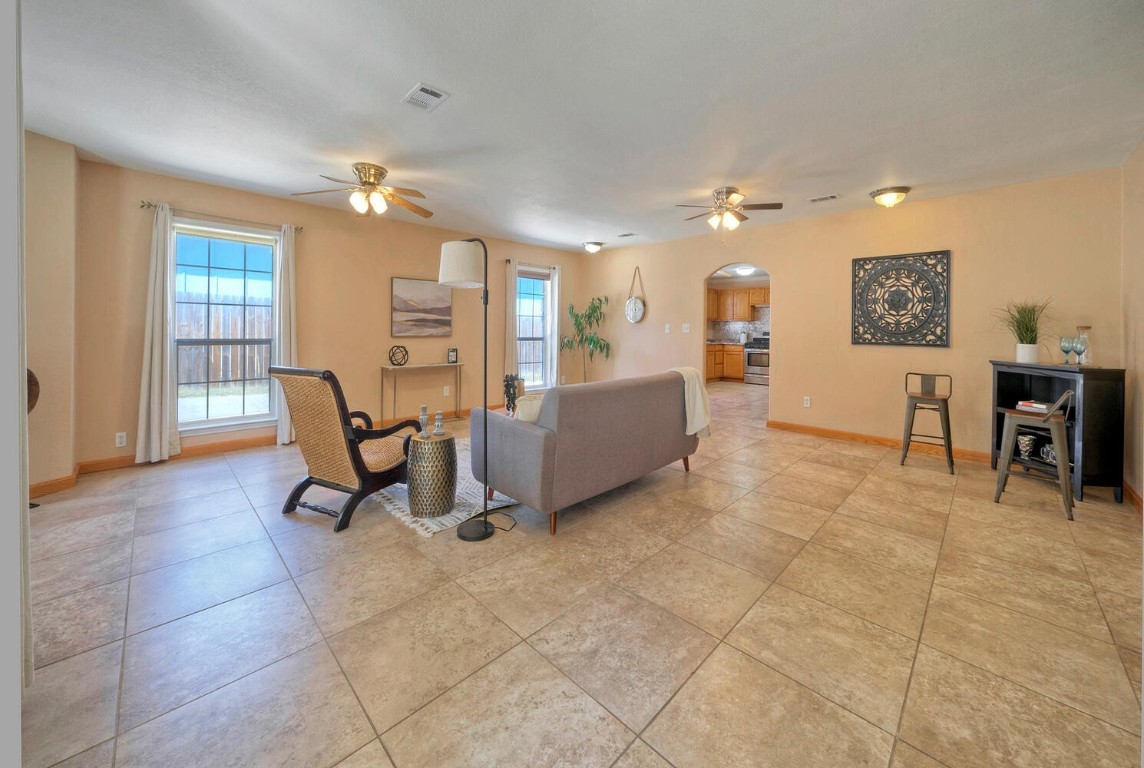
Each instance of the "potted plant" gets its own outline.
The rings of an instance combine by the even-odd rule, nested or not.
[[[561,351],[581,350],[583,367],[583,381],[587,381],[587,364],[598,353],[606,359],[610,358],[611,347],[609,342],[600,336],[598,330],[605,318],[603,307],[608,304],[608,297],[593,297],[584,312],[576,313],[573,303],[568,306],[568,313],[573,325],[573,336],[563,335],[560,344]]]
[[[1051,300],[1035,301],[1009,302],[1004,308],[998,311],[998,317],[1004,327],[1012,333],[1016,341],[1016,363],[1038,363],[1038,344],[1041,330],[1040,325]]]

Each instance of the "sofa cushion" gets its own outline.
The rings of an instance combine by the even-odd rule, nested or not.
[[[530,423],[536,423],[539,417],[541,409],[541,405],[544,395],[540,394],[532,394],[519,398],[516,403],[515,418],[520,421]]]

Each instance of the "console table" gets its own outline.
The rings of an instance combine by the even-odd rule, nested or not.
[[[1117,503],[1123,502],[1123,484],[1125,370],[1121,369],[1074,365],[1028,364],[991,360],[993,373],[991,466],[996,469],[1000,451],[1005,408],[1014,408],[1019,400],[1030,399],[1053,403],[1067,390],[1074,391],[1073,408],[1066,422],[1072,483],[1076,500],[1083,500],[1083,485],[1112,486]],[[1015,458],[1016,462],[1040,468],[1053,468],[1035,455],[1029,459]]]
[[[454,373],[454,395],[455,403],[454,418],[462,418],[461,409],[461,367],[463,363],[450,363],[409,364],[401,366],[381,365],[381,397],[380,422],[384,423],[385,382],[387,373],[392,374],[392,401],[391,416],[395,421],[398,417],[396,411],[397,384],[400,372],[413,370],[420,371],[439,369],[451,369]]]

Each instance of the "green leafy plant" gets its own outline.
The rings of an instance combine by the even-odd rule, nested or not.
[[[998,310],[997,315],[1002,325],[1012,333],[1019,344],[1037,344],[1040,336],[1040,325],[1051,300],[1037,301],[1010,302],[1002,309]]]
[[[579,349],[582,355],[583,373],[583,380],[587,381],[587,366],[589,361],[594,361],[595,354],[600,354],[606,359],[610,359],[611,347],[609,342],[600,336],[598,330],[605,319],[604,307],[608,305],[608,297],[593,297],[584,311],[577,313],[573,304],[568,306],[568,314],[572,322],[574,332],[572,336],[562,335],[560,342],[561,351],[571,351]]]

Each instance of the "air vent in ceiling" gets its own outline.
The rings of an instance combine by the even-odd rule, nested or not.
[[[617,237],[622,238],[627,238],[636,236],[636,233],[632,233],[628,232],[630,233],[625,233],[617,235]]]
[[[441,90],[423,83],[419,83],[400,101],[414,105],[427,111],[432,111],[442,102],[448,98],[449,94]]]
[[[839,195],[835,194],[827,195],[813,198],[808,201],[811,203],[820,203],[833,200],[839,199]]]

